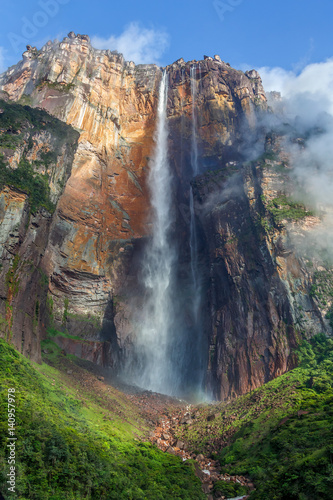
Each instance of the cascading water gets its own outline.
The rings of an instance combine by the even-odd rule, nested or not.
[[[195,106],[197,94],[196,73],[196,65],[192,65],[190,69],[191,94],[192,104],[192,124],[191,147],[191,165],[194,178],[198,173],[198,150],[196,133],[197,125],[197,121],[196,110]]]
[[[173,342],[172,323],[174,317],[173,300],[175,251],[171,236],[171,225],[173,221],[172,210],[172,195],[171,191],[172,177],[168,160],[167,98],[168,92],[168,77],[165,71],[160,82],[155,151],[150,167],[149,183],[151,198],[153,224],[151,237],[144,256],[143,273],[143,281],[146,292],[142,313],[140,329],[137,340],[137,351],[140,366],[138,372],[135,376],[137,384],[148,389],[169,394],[174,393],[178,377],[172,357]]]
[[[142,268],[141,282],[143,289],[141,307],[136,304],[136,312],[135,324],[137,328],[135,347],[125,370],[129,380],[144,388],[167,394],[188,397],[203,398],[203,381],[207,362],[205,355],[207,348],[204,339],[202,305],[202,283],[199,258],[200,248],[195,216],[193,193],[190,189],[190,225],[189,229],[190,261],[185,266],[181,257],[182,231],[177,232],[176,219],[177,213],[173,206],[174,201],[173,190],[176,194],[177,180],[173,178],[168,159],[168,138],[167,115],[168,77],[165,71],[160,84],[154,154],[150,164],[149,183],[152,212],[152,235],[148,240],[142,256]],[[197,98],[197,85],[194,66],[191,70],[192,118],[192,129],[190,146],[192,178],[199,174],[198,156],[196,102]],[[181,119],[181,164],[185,158],[186,145],[185,138],[186,119],[184,115]],[[183,272],[188,268],[189,274]],[[182,76],[185,82],[185,71]]]
[[[200,299],[201,293],[198,278],[198,246],[196,226],[195,220],[194,203],[193,190],[191,185],[190,190],[190,238],[191,260],[191,267],[193,294],[192,302],[194,318],[195,323],[197,323],[198,319],[200,304]],[[198,159],[197,130],[197,123],[196,110],[195,106],[197,93],[196,84],[196,67],[194,64],[190,69],[191,92],[192,104],[192,123],[191,146],[191,164],[193,177],[199,174]]]
[[[190,246],[191,256],[192,306],[193,326],[192,335],[196,349],[194,354],[198,368],[196,377],[197,389],[199,393],[202,388],[204,372],[203,345],[203,325],[201,309],[202,303],[202,296],[201,275],[199,267],[199,259],[198,236],[196,223],[193,190],[192,186],[190,186]],[[191,146],[191,165],[193,179],[199,174],[198,152],[197,133],[197,115],[196,111],[197,93],[197,70],[199,74],[199,83],[201,78],[201,69],[199,63],[198,70],[195,64],[190,69],[191,94],[192,104],[192,123]]]

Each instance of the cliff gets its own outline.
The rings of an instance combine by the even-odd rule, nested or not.
[[[2,336],[13,343],[17,349],[34,360],[40,361],[40,341],[45,333],[44,325],[49,278],[42,262],[45,254],[53,221],[52,216],[57,202],[70,175],[73,159],[77,144],[78,134],[66,125],[43,111],[11,104],[2,99],[0,103],[0,154],[0,239],[1,243],[0,318]]]
[[[140,269],[143,249],[151,232],[150,201],[147,176],[154,147],[158,88],[163,70],[155,65],[136,65],[125,61],[121,54],[93,49],[87,36],[71,33],[61,42],[49,42],[40,50],[29,47],[22,60],[0,77],[0,87],[7,101],[29,106],[22,109],[38,111],[46,128],[37,132],[19,132],[23,138],[22,145],[1,143],[4,161],[15,173],[22,158],[34,165],[34,171],[48,174],[49,202],[57,205],[53,214],[50,206],[28,208],[28,190],[21,186],[20,191],[9,182],[3,182],[1,236],[8,253],[2,257],[2,332],[26,355],[39,359],[39,341],[45,333],[40,323],[66,333],[68,338],[57,336],[57,343],[67,351],[104,365],[120,367],[132,354],[137,328],[135,318],[143,299]],[[167,111],[169,131],[169,159],[174,175],[175,237],[179,251],[177,269],[180,290],[187,285],[190,265],[189,224],[190,190],[192,182],[199,239],[200,261],[203,285],[203,329],[205,340],[206,385],[214,396],[222,398],[245,392],[286,371],[296,363],[292,353],[302,330],[308,335],[330,327],[314,298],[309,295],[313,275],[290,243],[293,231],[308,231],[320,221],[309,214],[295,222],[289,217],[286,224],[274,223],[269,204],[288,192],[288,175],[276,173],[283,152],[277,151],[277,160],[244,165],[251,147],[263,153],[266,133],[261,120],[267,112],[266,96],[258,72],[239,72],[216,56],[186,63],[182,58],[168,67],[169,87]],[[180,293],[179,308],[190,344],[191,321],[188,317],[188,298]],[[195,139],[200,174],[193,181],[193,143]],[[61,147],[54,141],[52,129],[55,125],[67,138]],[[189,355],[184,367],[184,379],[189,376],[194,361]],[[34,266],[28,280],[25,268],[31,260]],[[29,150],[29,133],[34,144]],[[17,275],[21,279],[17,293]],[[12,133],[4,128],[1,135]]]
[[[312,262],[296,242],[299,235],[304,242],[321,223],[319,218],[301,204],[297,204],[297,210],[293,208],[295,204],[292,190],[293,182],[290,176],[290,168],[278,159],[255,161],[249,165],[237,167],[238,173],[222,171],[196,179],[197,212],[201,222],[204,243],[209,263],[207,271],[207,295],[206,308],[212,312],[208,320],[210,336],[208,379],[212,392],[219,398],[234,397],[238,394],[248,392],[296,366],[297,361],[294,352],[301,340],[322,332],[330,331],[330,326],[325,318],[331,299],[330,293],[324,293],[328,303],[322,309],[311,289],[315,273],[325,265],[318,255]]]

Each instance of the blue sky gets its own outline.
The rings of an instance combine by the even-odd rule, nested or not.
[[[324,61],[333,56],[333,31],[331,27],[333,16],[333,0],[281,0],[277,1],[261,0],[194,0],[190,1],[170,0],[166,2],[129,0],[125,1],[49,0],[11,0],[1,0],[0,60],[2,69],[18,61],[27,43],[41,47],[48,39],[61,38],[71,31],[90,35],[99,47],[115,48],[124,47],[140,62],[146,62],[150,58],[162,65],[168,64],[183,56],[185,60],[200,59],[205,55],[219,54],[225,61],[238,68],[248,67],[277,66],[289,71],[300,72],[307,64]]]

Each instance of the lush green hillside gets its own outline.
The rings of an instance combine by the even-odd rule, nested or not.
[[[217,452],[223,469],[230,474],[249,475],[253,480],[257,489],[251,494],[250,499],[273,500],[331,500],[333,496],[333,341],[322,335],[313,338],[311,345],[305,341],[299,351],[300,367],[276,379],[259,389],[228,404],[223,403],[196,410],[191,426],[184,426],[179,432],[179,437],[188,441],[196,452]]]
[[[0,461],[0,489],[5,498],[60,500],[75,499],[204,499],[199,480],[195,477],[191,461],[186,464],[175,456],[161,452],[149,444],[139,440],[147,434],[147,425],[135,406],[120,392],[101,382],[92,383],[90,377],[67,356],[59,363],[59,349],[49,340],[44,342],[50,364],[33,365],[1,339],[0,346],[1,384]],[[182,424],[177,436],[187,441],[193,450],[218,456],[225,473],[251,476],[256,488],[251,494],[251,499],[290,500],[327,500],[333,497],[333,341],[323,336],[316,336],[310,344],[305,342],[299,350],[300,367],[278,378],[259,389],[230,403],[202,406],[193,410],[191,424]],[[8,494],[6,483],[8,468],[7,388],[16,388],[16,491],[16,495]]]
[[[205,498],[201,491],[200,481],[195,477],[192,466],[183,464],[180,458],[163,453],[147,443],[140,442],[137,437],[144,434],[147,430],[142,419],[131,403],[105,384],[105,388],[99,390],[88,382],[79,384],[75,383],[76,370],[61,371],[44,363],[41,367],[32,364],[1,339],[0,341],[1,409],[0,436],[0,490],[6,499],[13,498],[35,500],[104,499],[190,499]],[[7,397],[7,388],[15,388],[16,402],[16,489],[17,495],[8,494],[6,482],[8,452]],[[82,371],[77,375],[82,378]]]

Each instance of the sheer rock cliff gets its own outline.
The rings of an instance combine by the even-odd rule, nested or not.
[[[153,154],[158,90],[163,68],[126,62],[120,53],[93,49],[86,35],[71,33],[62,42],[48,42],[40,51],[29,47],[18,64],[0,76],[0,88],[6,101],[43,109],[68,131],[68,140],[61,150],[52,143],[52,126],[32,136],[33,147],[0,147],[6,164],[15,170],[23,157],[37,170],[45,159],[39,152],[53,152],[53,173],[49,172],[50,200],[57,205],[53,214],[43,207],[29,214],[28,193],[4,184],[0,195],[0,236],[3,243],[1,295],[1,330],[23,353],[40,360],[39,343],[48,325],[66,333],[68,337],[56,336],[56,342],[66,351],[107,366],[120,367],[130,354],[136,333],[135,311],[143,301],[140,273],[142,251],[151,231],[149,191],[147,184],[149,161]],[[189,195],[192,182],[200,244],[200,255],[204,289],[204,333],[207,340],[207,372],[206,385],[214,396],[222,399],[246,392],[291,368],[296,362],[293,351],[303,334],[308,336],[329,328],[325,315],[310,292],[314,270],[309,270],[293,244],[293,234],[305,234],[321,223],[310,213],[297,221],[273,222],[269,204],[291,190],[287,166],[282,174],[277,168],[283,160],[283,150],[276,150],[276,159],[243,164],[258,147],[258,156],[265,150],[265,133],[261,118],[267,113],[267,101],[259,74],[255,70],[244,73],[234,69],[215,55],[198,62],[180,59],[166,68],[169,76],[168,113],[169,137],[169,157],[174,173],[174,208],[176,215],[175,236],[179,250],[177,271],[180,282],[186,283],[189,270]],[[193,139],[197,142],[199,175],[193,180]],[[196,137],[193,138],[193,78],[195,82]],[[186,310],[186,296],[179,300]],[[46,278],[42,287],[40,269]]]

